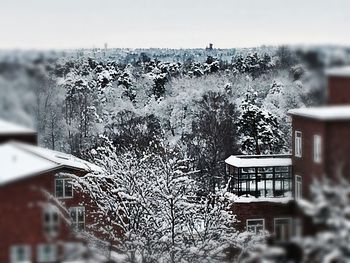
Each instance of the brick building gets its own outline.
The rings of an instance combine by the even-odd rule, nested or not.
[[[69,174],[80,176],[99,170],[99,167],[70,155],[42,148],[35,145],[37,140],[36,135],[34,131],[1,121],[0,126],[0,161],[2,168],[0,179],[0,262],[72,262],[80,256],[78,253],[83,244],[83,239],[79,237],[80,233],[92,220],[89,216],[89,207],[84,207],[81,202],[88,198],[72,186]]]
[[[276,240],[283,241],[288,239],[292,236],[306,234],[313,231],[311,221],[300,212],[294,200],[301,198],[310,198],[309,188],[314,178],[319,178],[326,176],[336,179],[340,175],[348,178],[350,169],[350,142],[348,138],[350,134],[350,67],[327,70],[328,84],[328,101],[327,106],[295,109],[289,111],[292,121],[292,156],[281,156],[277,155],[267,156],[232,156],[226,159],[227,171],[231,179],[230,189],[234,196],[232,207],[238,218],[237,228],[256,232],[267,230],[274,235]]]

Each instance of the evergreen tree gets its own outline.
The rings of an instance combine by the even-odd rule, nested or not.
[[[238,124],[239,128],[239,132],[241,135],[241,145],[243,153],[252,154],[266,154],[279,153],[283,151],[285,143],[283,137],[283,135],[279,127],[278,120],[276,116],[265,110],[255,104],[258,98],[257,93],[247,95],[241,106],[241,113]]]
[[[234,104],[230,103],[226,95],[215,92],[209,92],[203,96],[198,104],[199,110],[192,125],[192,134],[187,137],[190,155],[195,159],[197,169],[200,170],[202,187],[207,193],[215,192],[215,190],[222,182],[225,173],[223,161],[230,155],[238,152],[236,139],[237,137],[237,128],[235,124],[237,117],[237,110]]]

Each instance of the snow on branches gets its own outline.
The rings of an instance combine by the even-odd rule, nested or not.
[[[309,236],[301,239],[301,244],[304,249],[305,259],[308,262],[349,262],[350,258],[350,247],[349,243],[350,231],[350,184],[346,179],[341,179],[336,182],[324,178],[322,181],[315,181],[311,187],[312,198],[311,201],[302,200],[298,203],[303,209],[305,213],[311,217],[319,230],[314,236]]]
[[[238,131],[241,135],[241,143],[243,152],[249,154],[269,154],[281,152],[286,144],[284,141],[283,133],[279,127],[279,123],[276,116],[264,109],[256,105],[256,102],[258,98],[257,93],[253,93],[246,96],[241,105],[241,113],[238,124],[239,128]]]
[[[159,146],[158,151],[146,151],[140,156],[131,150],[119,154],[107,137],[100,137],[104,142],[100,147],[92,151],[95,161],[104,168],[104,173],[97,175],[88,175],[78,181],[81,187],[90,194],[98,209],[96,209],[94,230],[99,232],[106,237],[124,253],[128,255],[130,262],[155,262],[203,262],[208,261],[212,262],[224,260],[233,248],[241,252],[245,247],[250,235],[237,233],[233,226],[235,218],[228,209],[228,204],[223,197],[201,197],[197,195],[198,187],[193,177],[198,173],[191,168],[191,162],[183,153],[179,147],[170,148],[166,145]]]

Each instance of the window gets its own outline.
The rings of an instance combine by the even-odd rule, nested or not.
[[[15,245],[17,246],[12,246],[10,250],[10,255],[11,263],[27,263],[31,262],[31,250],[30,246],[26,245]]]
[[[57,260],[57,249],[56,245],[52,244],[41,244],[43,245],[38,245],[37,250],[37,261],[40,262],[56,262]]]
[[[301,199],[302,197],[302,177],[298,175],[296,175],[295,180],[295,199]]]
[[[291,222],[291,218],[275,218],[274,221],[274,227],[275,237],[277,241],[288,241],[291,236],[291,226],[292,228]]]
[[[69,198],[73,197],[73,190],[72,186],[71,179],[65,178],[56,178],[55,181],[55,191],[56,197],[61,198]]]
[[[257,234],[263,232],[265,228],[265,224],[264,219],[247,219],[246,223],[247,231]]]
[[[237,172],[232,176],[232,182],[231,180],[230,190],[237,194],[239,196],[272,197],[284,197],[293,195],[292,190],[293,178],[292,174],[292,170],[290,166],[277,166],[273,167],[244,168],[239,168]]]
[[[86,249],[82,243],[74,242],[64,243],[64,259],[67,260],[78,260],[82,259],[82,256]]]
[[[295,156],[298,157],[302,157],[302,133],[300,131],[296,131],[295,134]]]
[[[297,237],[302,237],[303,228],[302,225],[302,220],[300,218],[296,218],[292,221],[294,221],[294,236]]]
[[[313,140],[313,158],[315,163],[321,163],[322,157],[322,147],[321,136],[319,135],[314,135]]]
[[[54,236],[58,234],[59,226],[59,220],[58,209],[54,205],[48,204],[48,205],[44,207],[44,220],[43,224],[44,230],[45,233],[51,236]]]
[[[72,223],[72,228],[79,231],[84,229],[85,227],[85,208],[83,207],[73,207],[69,209]]]

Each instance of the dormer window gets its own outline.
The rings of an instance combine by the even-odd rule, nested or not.
[[[58,198],[71,198],[73,197],[73,193],[72,180],[69,178],[56,178],[55,181],[55,196]]]
[[[302,132],[298,131],[295,131],[295,156],[298,157],[302,157]]]

